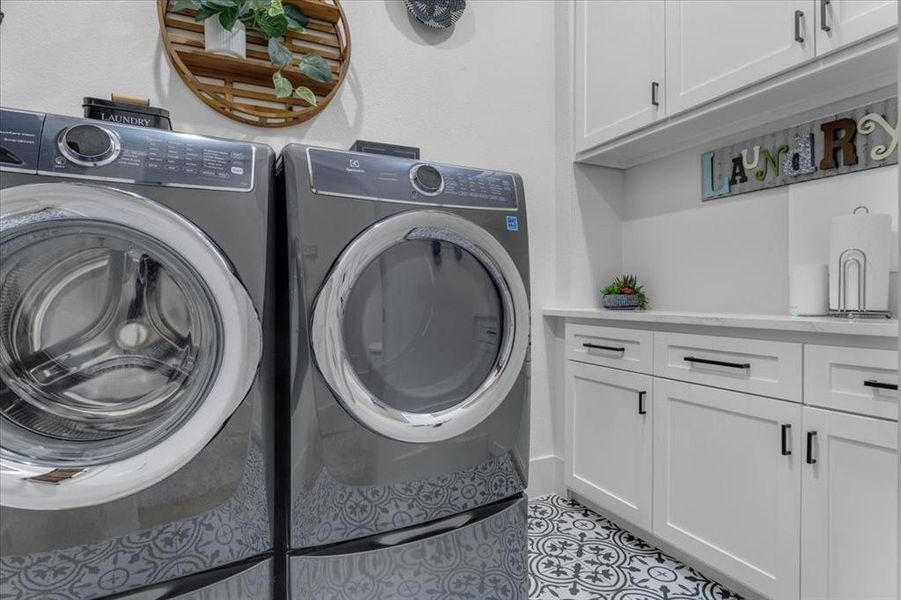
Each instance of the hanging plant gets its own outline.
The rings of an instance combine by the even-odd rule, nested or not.
[[[277,68],[272,77],[276,98],[286,98],[293,95],[315,106],[317,102],[315,94],[306,86],[294,87],[290,80],[282,75],[281,69],[290,66],[294,59],[293,52],[282,42],[286,31],[305,33],[309,19],[296,5],[277,0],[179,0],[175,3],[174,10],[192,9],[196,11],[195,21],[202,22],[210,18],[217,18],[222,27],[231,32],[239,21],[248,29],[257,32],[267,40],[267,49],[271,64]],[[330,67],[322,57],[313,52],[302,56],[297,62],[297,66],[302,73],[312,80],[323,83],[329,83],[334,79]]]

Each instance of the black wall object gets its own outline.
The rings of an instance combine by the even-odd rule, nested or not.
[[[350,149],[351,151],[378,154],[408,158],[416,160],[420,159],[420,149],[417,147],[413,147],[361,140],[357,140]]]
[[[408,10],[418,21],[431,28],[444,29],[453,26],[462,15],[466,6],[465,0],[404,0]]]
[[[168,110],[147,105],[88,97],[84,97],[83,101],[84,115],[87,118],[123,124],[167,130],[172,130],[170,116]]]

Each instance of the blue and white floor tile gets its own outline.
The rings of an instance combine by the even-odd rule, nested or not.
[[[577,503],[554,494],[532,500],[529,506],[529,599],[534,600],[741,600],[739,596]]]

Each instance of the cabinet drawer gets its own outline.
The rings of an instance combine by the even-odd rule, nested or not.
[[[899,395],[897,388],[899,380],[897,351],[813,345],[805,345],[805,365],[804,400],[806,404],[884,418],[897,419]]]
[[[567,324],[566,331],[567,360],[572,360],[644,373],[652,374],[653,333],[649,331],[604,327],[591,325]]]
[[[802,352],[800,344],[735,338],[671,333],[656,333],[654,337],[654,372],[657,376],[799,402],[802,400]]]

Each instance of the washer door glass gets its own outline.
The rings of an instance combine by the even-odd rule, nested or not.
[[[528,303],[526,291],[514,261],[495,238],[485,230],[456,215],[431,210],[402,213],[383,220],[361,234],[345,249],[316,298],[311,329],[314,355],[321,372],[345,408],[361,423],[384,436],[407,442],[433,442],[459,435],[486,419],[507,396],[520,375],[528,346]]]
[[[2,244],[3,261],[0,272],[3,303],[0,307],[0,371],[3,383],[0,399],[4,447],[36,462],[55,465],[73,461],[82,466],[120,459],[160,442],[197,408],[218,368],[222,344],[219,311],[202,279],[182,257],[141,232],[115,224],[68,219],[35,224]]]
[[[0,445],[5,504],[19,507],[66,508],[108,500],[145,488],[179,468],[208,443],[246,394],[260,358],[259,323],[249,297],[214,244],[198,229],[176,213],[148,199],[106,188],[66,184],[37,184],[3,190],[3,213],[0,217]],[[67,492],[53,492],[47,484],[67,485]]]

